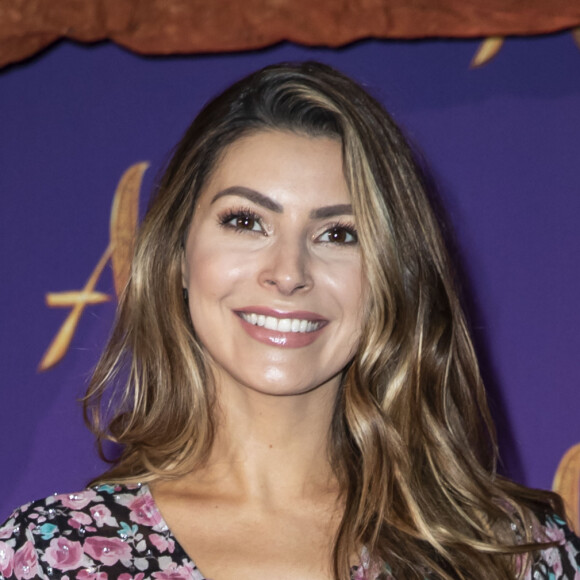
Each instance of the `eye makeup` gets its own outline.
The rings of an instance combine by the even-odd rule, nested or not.
[[[357,231],[353,224],[344,222],[339,220],[326,227],[323,233],[317,238],[322,243],[327,243],[341,245],[354,245],[358,244],[358,236]],[[328,234],[328,239],[321,239]]]
[[[264,229],[262,225],[261,217],[251,209],[243,207],[244,208],[232,208],[218,214],[218,224],[222,227],[238,232],[259,232],[264,233]]]

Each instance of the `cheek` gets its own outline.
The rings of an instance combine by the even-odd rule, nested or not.
[[[215,340],[217,334],[223,341],[224,324],[228,324],[232,306],[239,306],[239,296],[249,294],[248,281],[252,278],[251,265],[237,253],[225,250],[217,244],[192,244],[188,253],[186,278],[185,282],[188,288],[189,296],[189,310],[191,319],[197,334],[203,342]]]
[[[341,306],[346,316],[360,319],[365,301],[364,281],[361,267],[357,259],[349,262],[334,264],[332,268],[328,268],[325,278],[326,288],[335,296],[337,301]]]
[[[193,247],[189,253],[187,263],[187,281],[191,294],[197,290],[203,293],[208,292],[213,295],[218,295],[221,289],[239,279],[242,275],[244,263],[232,252],[222,250],[218,247],[209,245],[202,245]]]
[[[344,299],[350,306],[350,307],[359,321],[363,310],[364,296],[363,286],[360,271],[348,278],[348,282],[345,286],[344,293]]]
[[[186,282],[189,294],[189,310],[192,323],[198,337],[205,346],[213,342],[212,337],[222,329],[220,314],[221,300],[229,294],[233,285],[232,280],[236,278],[236,264],[230,264],[223,254],[215,254],[210,251],[197,251],[191,253],[188,262],[188,272]]]
[[[345,327],[350,334],[350,348],[351,356],[354,356],[360,342],[364,324],[367,300],[366,285],[361,270],[350,271],[349,276],[343,280],[340,297],[345,313]]]

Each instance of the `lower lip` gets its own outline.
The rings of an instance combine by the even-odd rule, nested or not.
[[[253,338],[258,341],[269,345],[284,348],[298,348],[310,345],[318,338],[326,326],[326,322],[321,322],[319,328],[314,331],[302,333],[282,332],[271,330],[264,327],[254,325],[246,321],[240,316],[238,316],[243,329]]]

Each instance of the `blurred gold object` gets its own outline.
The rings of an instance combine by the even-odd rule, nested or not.
[[[562,458],[555,473],[553,484],[553,490],[561,495],[565,503],[566,511],[572,526],[576,534],[580,534],[580,442],[569,449]]]
[[[46,304],[50,307],[73,307],[46,351],[38,367],[39,372],[45,371],[56,365],[66,355],[84,309],[89,305],[107,302],[112,298],[107,294],[95,291],[95,287],[109,258],[112,262],[115,291],[119,297],[129,279],[130,267],[138,221],[138,211],[140,191],[143,175],[149,164],[145,162],[132,165],[124,172],[117,186],[112,206],[110,224],[110,243],[98,262],[82,290],[46,294]]]
[[[46,294],[46,306],[57,308],[60,307],[72,307],[81,302],[88,304],[97,304],[106,302],[111,300],[111,296],[107,294],[99,292],[73,291],[68,292],[50,293]]]
[[[480,67],[488,63],[492,58],[498,54],[504,42],[504,37],[497,36],[493,36],[485,39],[480,45],[470,64],[470,68],[475,68]]]
[[[79,301],[75,305],[65,320],[49,346],[42,359],[38,368],[39,371],[45,371],[57,364],[63,358],[67,351],[81,316],[87,304],[87,301]],[[80,294],[88,294],[92,292],[111,254],[111,246],[109,245],[96,266]],[[56,294],[53,293],[53,302]]]
[[[110,242],[112,246],[112,262],[116,295],[120,296],[129,279],[130,270],[138,221],[138,204],[142,179],[145,172],[150,164],[143,162],[131,166],[123,175],[117,187],[112,206],[110,222]]]
[[[580,27],[576,27],[578,28],[574,28],[572,32],[573,38],[579,49],[580,47]]]

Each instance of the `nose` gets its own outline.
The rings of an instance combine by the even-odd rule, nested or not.
[[[308,291],[313,285],[313,280],[311,272],[311,261],[306,244],[303,240],[295,240],[281,239],[269,249],[259,276],[260,285],[276,288],[281,294],[290,296],[298,292]]]

